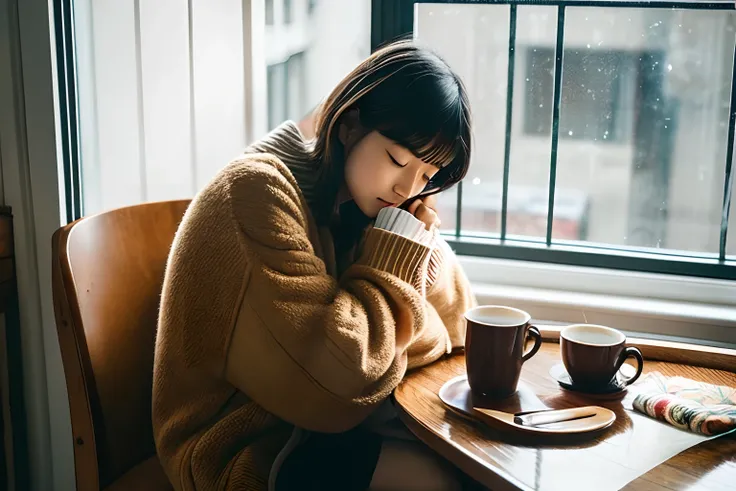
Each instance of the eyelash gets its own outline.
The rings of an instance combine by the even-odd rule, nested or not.
[[[406,164],[404,165],[400,164],[393,156],[390,152],[387,151],[387,153],[393,163],[397,166],[401,168],[405,168]],[[423,177],[427,183],[428,182],[431,181],[431,177],[425,174],[424,173]]]

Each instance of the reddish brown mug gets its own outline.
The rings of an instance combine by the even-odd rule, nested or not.
[[[542,340],[539,330],[530,324],[530,315],[522,310],[503,306],[478,306],[464,313],[467,324],[465,347],[468,382],[473,394],[496,398],[504,398],[512,395],[516,392],[523,362],[529,359],[539,350]],[[525,354],[524,350],[528,337],[534,338],[534,346]]]
[[[562,360],[573,384],[582,387],[588,387],[593,389],[606,386],[611,383],[628,357],[634,357],[637,361],[637,370],[634,376],[623,380],[623,384],[628,385],[632,383],[641,375],[643,367],[643,358],[641,353],[637,348],[625,346],[626,336],[621,332],[610,327],[588,324],[576,324],[564,328],[560,334],[560,347]]]

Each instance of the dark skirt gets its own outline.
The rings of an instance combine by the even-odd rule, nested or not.
[[[359,427],[344,433],[335,434],[309,433],[306,437],[285,459],[278,471],[275,484],[276,491],[290,491],[294,490],[307,491],[317,490],[364,491],[369,488],[380,454],[383,436]]]

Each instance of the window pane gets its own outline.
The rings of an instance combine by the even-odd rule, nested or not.
[[[554,49],[556,40],[557,8],[546,6],[518,6],[517,14],[513,107],[508,195],[507,236],[528,236],[540,239],[546,237],[549,188],[549,171],[551,151],[552,106],[554,74]],[[580,231],[583,227],[579,210],[579,196],[559,188],[555,196],[556,206],[562,206],[562,202],[574,209],[570,216],[557,216],[555,220],[563,220],[571,239],[581,238]]]
[[[149,201],[187,198],[193,196],[213,175],[245,146],[245,131],[242,2],[232,0],[217,2],[194,0],[188,4],[173,0],[155,2],[133,2],[76,0],[74,4],[77,69],[84,211],[87,215],[108,209]]]
[[[370,55],[370,0],[284,0],[281,21],[276,15],[276,24],[266,32],[265,57],[270,73],[272,67],[282,64],[286,65],[283,91],[272,90],[269,80],[269,127],[273,128],[288,119],[300,122],[327,96],[334,86],[338,82],[361,61]]]
[[[572,189],[587,195],[590,212],[588,240],[618,245],[718,253],[734,40],[734,14],[725,12],[584,8],[568,9],[565,34],[566,52],[573,52],[572,60],[564,64],[557,182],[559,189]],[[563,230],[555,225],[552,236],[562,238]],[[576,130],[586,135],[578,140],[568,137]],[[585,123],[585,129],[569,124],[572,120]],[[555,209],[555,216],[566,211]]]
[[[554,240],[580,240],[632,248],[661,248],[717,254],[718,247],[736,15],[725,12],[568,7],[566,19],[553,235]],[[509,7],[494,5],[420,5],[415,34],[442,54],[464,80],[470,93],[474,122],[473,164],[463,189],[463,234],[497,234],[500,230],[505,126]],[[557,10],[549,6],[518,6],[507,221],[507,234],[545,237],[549,181]]]
[[[162,0],[157,3],[80,0],[74,2],[82,173],[82,190],[85,215],[146,201],[190,198],[247,145],[246,134],[266,128],[246,128],[245,73],[266,73],[266,113],[253,117],[274,127],[286,119],[302,120],[347,72],[370,53],[370,0],[331,1],[285,0],[266,1],[266,16],[253,21],[275,24],[267,27],[257,47],[264,50],[267,70],[247,70],[244,43],[249,34],[243,31],[243,20],[251,13],[242,11],[250,3],[234,0],[181,2],[176,0]]]
[[[444,233],[456,233],[456,220],[457,198],[458,186],[456,186],[438,195],[437,196],[437,209],[441,222],[440,232]]]

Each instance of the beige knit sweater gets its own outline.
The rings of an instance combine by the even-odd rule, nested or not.
[[[463,312],[474,303],[466,278],[443,240],[435,250],[387,231],[370,227],[357,254],[344,271],[338,271],[331,233],[328,227],[318,227],[310,210],[318,191],[310,183],[314,174],[308,165],[307,149],[295,125],[286,123],[222,170],[193,200],[176,235],[169,258],[162,295],[154,365],[153,422],[158,454],[176,490],[265,489],[271,464],[289,436],[294,425],[311,431],[342,432],[362,422],[395,388],[408,369],[430,363],[464,341]]]

